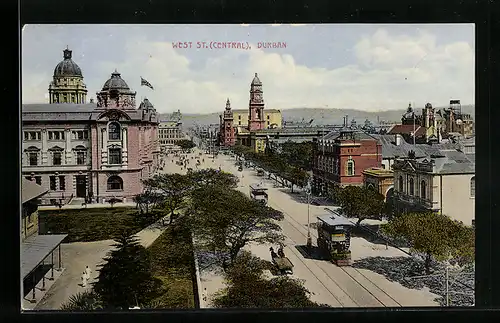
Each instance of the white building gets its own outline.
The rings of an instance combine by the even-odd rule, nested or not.
[[[393,163],[394,179],[394,201],[397,213],[402,213],[416,211],[432,211],[444,214],[467,225],[473,225],[475,217],[475,159],[473,154],[466,154],[453,148],[449,150],[439,150],[436,154],[426,158],[415,158],[412,154],[407,158],[398,159]]]

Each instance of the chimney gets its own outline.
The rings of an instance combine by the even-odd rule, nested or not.
[[[402,143],[401,142],[402,139],[400,134],[396,134],[395,136],[395,140],[396,146],[398,146]]]

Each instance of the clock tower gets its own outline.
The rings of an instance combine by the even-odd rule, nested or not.
[[[252,81],[250,91],[249,112],[249,116],[248,129],[251,131],[256,130],[265,129],[264,108],[263,92],[262,87],[262,83],[258,77],[257,73],[255,73],[255,77]]]

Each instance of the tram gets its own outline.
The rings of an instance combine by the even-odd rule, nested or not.
[[[260,202],[265,205],[267,205],[268,200],[268,196],[267,191],[268,189],[259,184],[251,184],[250,187],[250,197],[254,200],[256,200]]]

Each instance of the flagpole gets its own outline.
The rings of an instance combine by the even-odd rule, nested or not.
[[[415,104],[413,107],[413,145],[415,146],[416,130],[416,121],[415,108]]]

